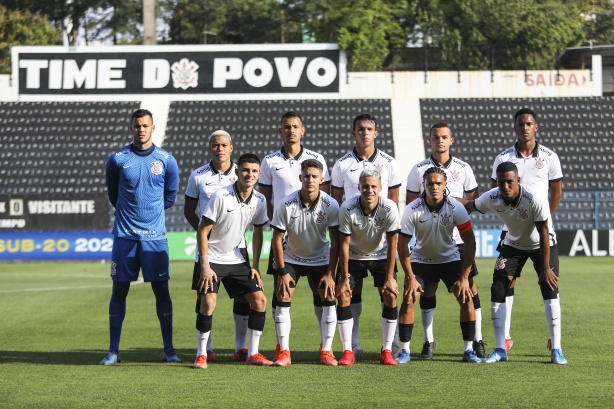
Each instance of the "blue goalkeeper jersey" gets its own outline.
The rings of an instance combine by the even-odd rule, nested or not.
[[[164,210],[171,207],[174,203],[178,189],[179,179],[179,172],[177,162],[170,153],[154,145],[150,148],[145,150],[138,150],[132,145],[128,145],[112,154],[106,164],[106,183],[110,202],[115,208],[115,221],[113,229],[114,236],[133,240],[153,241],[166,238],[165,215]]]

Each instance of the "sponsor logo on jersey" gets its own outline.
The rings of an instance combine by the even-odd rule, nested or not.
[[[174,88],[180,88],[185,90],[191,87],[196,88],[198,85],[198,72],[199,65],[193,61],[183,57],[179,62],[176,62],[171,65],[171,74]]]
[[[158,161],[153,161],[152,164],[151,172],[156,175],[158,175],[162,174],[163,169],[163,165],[162,162]]]
[[[441,214],[440,223],[441,225],[445,227],[451,224],[452,220],[451,219],[451,214],[449,214],[443,213],[445,214]]]
[[[505,264],[507,261],[507,259],[499,257],[496,261],[495,268],[497,270],[501,270],[505,269]]]

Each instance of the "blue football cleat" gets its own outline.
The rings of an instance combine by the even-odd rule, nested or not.
[[[164,353],[163,356],[162,360],[163,362],[180,363],[182,362],[178,357],[173,349],[169,351]]]
[[[482,361],[478,358],[476,353],[474,350],[470,349],[466,351],[465,351],[463,355],[463,362],[472,363],[481,363]]]
[[[508,357],[507,352],[503,349],[499,348],[495,348],[491,354],[481,362],[483,363],[487,363],[506,362],[508,361]]]
[[[404,364],[410,362],[411,358],[410,357],[410,352],[405,349],[401,349],[398,353],[397,358],[398,359],[396,359],[399,364]]]
[[[562,364],[567,364],[567,361],[563,355],[562,350],[559,348],[554,348],[556,349],[551,349],[551,362],[555,364],[564,365]]]
[[[103,359],[100,363],[100,365],[113,365],[121,361],[120,357],[119,352],[112,351],[108,351],[104,358]]]

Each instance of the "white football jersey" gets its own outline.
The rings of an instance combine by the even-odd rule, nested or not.
[[[428,264],[440,264],[460,260],[460,254],[452,233],[461,225],[461,230],[470,228],[471,224],[469,216],[463,205],[452,197],[446,197],[442,206],[437,212],[431,212],[423,198],[419,197],[405,207],[401,220],[401,234],[408,236],[415,236],[415,243],[412,249],[410,258],[412,262]]]
[[[351,236],[349,248],[349,259],[356,260],[381,260],[387,258],[387,250],[386,233],[397,233],[400,228],[400,218],[397,204],[391,200],[381,196],[379,198],[378,205],[372,214],[368,214],[364,213],[360,201],[360,196],[356,196],[346,201],[341,205],[339,212],[339,233]]]
[[[301,163],[306,160],[310,159],[314,159],[323,164],[323,183],[330,183],[330,177],[324,157],[318,153],[305,148],[301,146],[301,150],[295,158],[288,157],[283,148],[266,156],[262,161],[261,168],[261,175],[259,179],[259,185],[272,188],[272,203],[275,209],[283,198],[302,187],[299,178],[301,170]]]
[[[229,169],[223,173],[217,172],[213,167],[211,163],[207,163],[192,172],[188,180],[185,196],[199,201],[199,217],[203,214],[212,195],[221,188],[231,185],[237,181],[237,177],[236,172],[237,166],[233,163]]]
[[[401,186],[401,178],[397,162],[393,157],[378,149],[376,149],[375,153],[369,158],[365,160],[356,155],[355,150],[352,150],[336,161],[332,171],[332,175],[331,186],[345,190],[344,191],[346,201],[361,194],[358,187],[360,174],[364,170],[374,168],[380,172],[382,188],[380,195],[384,197],[388,197],[388,190]]]
[[[496,169],[499,164],[505,162],[512,162],[517,166],[520,182],[526,187],[532,188],[532,190],[540,199],[545,200],[548,204],[549,186],[549,182],[555,182],[561,180],[563,176],[559,157],[555,152],[536,142],[536,145],[530,157],[525,157],[518,152],[515,145],[499,154],[494,161],[491,177],[493,181],[496,181]]]
[[[291,264],[320,266],[329,264],[330,246],[326,234],[328,228],[338,228],[339,224],[338,218],[339,210],[338,202],[324,192],[320,192],[317,200],[309,207],[305,207],[301,200],[300,189],[284,198],[281,202],[281,206],[276,206],[271,226],[286,233],[285,237],[286,243],[284,250],[284,261]]]
[[[534,250],[539,248],[539,235],[535,226],[535,222],[543,221],[547,220],[551,246],[556,243],[556,236],[550,215],[548,202],[533,193],[535,189],[530,190],[521,184],[519,197],[514,204],[506,205],[498,188],[495,188],[481,195],[475,202],[476,209],[482,213],[489,211],[493,212],[496,216],[506,224],[508,231],[503,242],[503,244],[522,250]]]
[[[266,198],[255,189],[247,200],[243,201],[236,190],[234,184],[220,189],[212,196],[202,217],[210,220],[213,224],[208,241],[208,251],[209,261],[220,264],[239,264],[246,261],[239,251],[239,247],[250,224],[257,226],[264,226],[268,221],[266,210]]]

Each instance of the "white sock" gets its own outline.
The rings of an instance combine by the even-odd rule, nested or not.
[[[233,313],[233,316],[235,328],[235,353],[244,348],[245,348],[246,344],[248,327],[249,316],[238,315]]]
[[[350,304],[351,311],[352,313],[353,323],[352,336],[351,340],[352,344],[359,344],[359,332],[360,318],[362,311],[362,302],[360,303]]]
[[[510,333],[511,323],[512,309],[514,301],[514,297],[513,295],[511,296],[507,296],[506,299],[506,307],[505,330],[505,339],[510,339],[511,337]]]
[[[463,341],[464,345],[464,351],[472,350],[473,348],[473,340],[465,340]]]
[[[493,326],[495,341],[495,347],[501,349],[505,350],[505,320],[507,308],[506,303],[501,303],[491,302],[491,318]]]
[[[553,349],[557,348],[561,348],[561,310],[559,297],[555,299],[544,300],[545,313]]]
[[[434,342],[433,327],[433,323],[436,307],[431,309],[421,310],[421,315],[423,327],[424,342]]]
[[[281,351],[289,350],[289,339],[291,327],[290,307],[281,307],[277,306],[276,309],[275,322],[275,326],[278,338]]]
[[[399,341],[398,334],[399,329],[398,324],[396,328],[395,327],[395,332],[394,336],[393,341],[392,343],[398,345]],[[385,306],[383,302],[381,302],[381,308],[383,312],[384,306]]]
[[[249,330],[250,334],[250,340],[248,350],[248,357],[250,357],[259,353],[259,346],[260,338],[262,334],[262,331],[260,331],[251,329]]]
[[[341,321],[337,321],[339,332],[340,337],[342,344],[343,351],[347,350],[352,351],[352,338],[353,318],[349,318],[351,319]]]
[[[322,306],[322,312],[320,328],[321,338],[323,340],[322,345],[322,351],[331,351],[335,332],[337,320],[336,310],[336,306]]]
[[[276,345],[279,345],[280,343],[279,341],[279,337],[277,333],[277,328],[278,327],[274,326],[276,335]],[[272,314],[273,322],[275,322],[276,308],[277,307],[273,307],[272,310]]]
[[[406,342],[400,342],[400,349],[402,350],[404,349],[408,351],[409,353],[410,349],[410,341]]]
[[[394,339],[395,330],[397,326],[397,320],[391,320],[383,317],[381,318],[382,332],[382,337],[383,343],[382,350],[391,350],[392,343]]]
[[[314,305],[313,307],[315,316],[316,316],[318,323],[318,328],[322,328],[323,307]],[[324,344],[324,341],[322,332],[321,330],[320,344]],[[335,315],[336,317],[336,313],[335,311]]]
[[[197,356],[203,355],[207,356],[207,350],[206,346],[209,338],[210,338],[211,331],[206,332],[204,333],[197,330],[196,332],[197,334]]]
[[[482,312],[481,308],[479,308],[475,310],[475,318],[476,316],[475,325],[475,333],[474,340],[476,341],[480,341],[483,339],[482,330]]]

